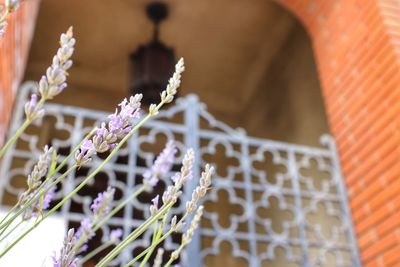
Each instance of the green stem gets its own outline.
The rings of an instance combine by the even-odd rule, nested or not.
[[[145,190],[146,186],[141,186],[139,189],[129,196],[123,201],[118,205],[99,222],[95,224],[92,228],[92,231],[95,232],[102,226],[112,217],[119,211],[127,204]],[[87,239],[86,238],[82,235],[82,236],[78,241],[73,248],[73,249],[76,253],[85,241]]]
[[[140,188],[129,196],[117,206],[105,217],[98,223],[93,227],[93,231],[96,231],[102,226],[112,217],[118,212],[126,205],[131,201],[134,199],[146,189],[146,186],[141,186]]]
[[[7,229],[7,228],[13,223],[11,222],[3,228],[0,233],[0,236],[4,234]]]
[[[4,217],[0,222],[0,225],[2,225],[2,224],[14,211],[18,208],[18,204],[15,204],[7,213]],[[1,233],[0,235],[1,237]]]
[[[8,226],[11,222],[15,220],[20,214],[29,207],[35,202],[39,200],[40,196],[46,193],[47,193],[47,191],[58,183],[73,170],[77,167],[74,165],[63,174],[50,184],[50,185],[46,190],[42,191],[37,195],[33,197],[22,206],[9,220],[1,225],[0,228],[1,229]],[[42,185],[38,188],[41,189]]]
[[[140,121],[119,143],[112,151],[102,163],[87,177],[71,192],[65,197],[55,206],[44,215],[41,220],[38,221],[33,225],[29,228],[18,238],[10,245],[0,254],[0,259],[24,237],[30,232],[34,229],[45,219],[51,215],[83,187],[98,173],[119,150],[132,135],[136,131],[148,120],[153,116],[149,113],[145,118]],[[155,109],[156,110],[160,109],[165,102],[161,101]]]
[[[173,229],[171,229],[168,231],[159,239],[153,244],[137,256],[125,265],[125,267],[128,267],[132,265],[141,258],[147,253],[151,250],[154,250],[156,246],[166,239],[168,237],[176,230]],[[189,215],[190,214],[185,213],[183,217],[180,219],[176,225],[177,225],[183,222]]]
[[[151,245],[155,243],[160,237],[160,233],[162,233],[162,226],[160,226],[160,228],[157,232],[158,224],[159,223],[155,222],[154,227],[154,231],[152,240]],[[155,249],[152,249],[148,251],[145,257],[141,263],[140,263],[139,267],[143,267],[147,262],[152,254],[154,250]]]
[[[154,230],[153,241],[152,239],[152,244],[156,243],[161,236],[167,220],[169,211],[170,211],[171,207],[165,212],[164,218],[163,216],[162,222],[158,231],[156,233],[156,229]],[[146,255],[145,257],[139,266],[139,267],[143,267],[147,262],[154,251],[155,247],[154,248],[149,250]],[[157,226],[157,221],[156,224]]]
[[[82,266],[83,266],[84,263],[89,260],[94,256],[100,252],[107,248],[115,243],[115,242],[111,240],[107,242],[98,247],[89,253],[81,259],[79,261],[79,265]]]
[[[88,138],[94,133],[95,129],[92,130],[92,131],[88,133],[85,137],[70,153],[58,166],[53,172],[48,174],[47,178],[43,182],[36,191],[36,192],[32,197],[32,198],[36,198],[38,193],[39,195],[43,194],[41,190],[46,184],[46,183],[52,179],[54,174],[58,173],[68,162],[71,158],[71,157],[75,155],[76,151],[80,148],[80,146],[85,139]],[[0,229],[1,229],[9,224],[3,225],[3,223],[8,216],[19,206],[17,202],[13,207],[0,222]],[[29,208],[29,203],[28,205],[24,205],[20,210],[19,214],[21,214],[28,206]],[[50,186],[46,192],[52,187],[53,186]]]
[[[42,194],[44,193],[39,191],[52,179],[54,174],[58,173],[68,162],[75,154],[79,149],[83,141],[84,140],[92,135],[95,129],[92,130],[92,131],[88,133],[85,137],[70,153],[57,167],[52,173],[49,173],[47,177],[39,187],[36,191],[34,195],[32,196],[33,198],[37,196],[37,194],[44,195]],[[48,187],[44,194],[49,190],[55,185],[59,183],[61,181],[61,177],[59,177],[57,181],[57,182],[52,183],[52,185]],[[65,173],[63,176],[62,174],[62,178],[66,177]],[[23,211],[24,210],[28,207],[23,207]],[[1,230],[2,226],[0,226]]]
[[[175,261],[174,257],[173,259],[171,254],[169,261],[168,259],[168,261],[164,266],[164,267],[168,267]],[[183,249],[185,245],[183,244],[181,244],[178,249],[177,251],[178,255],[180,254]]]
[[[22,134],[26,129],[32,122],[34,120],[25,119],[24,123],[20,126],[16,132],[7,142],[1,149],[0,152],[0,158],[3,156],[10,146],[14,144],[14,143]],[[45,99],[43,98],[41,98],[39,102],[37,104],[38,107],[41,106],[45,103]]]
[[[10,234],[24,222],[24,220],[22,220],[12,228],[5,236],[0,239],[0,243],[4,241]],[[3,232],[2,233],[3,235]]]
[[[167,205],[162,207],[157,214],[153,216],[148,219],[140,226],[136,229],[116,247],[97,264],[96,267],[102,267],[107,266],[108,263],[112,260],[124,249],[134,240],[136,239],[144,232],[156,221],[163,215],[165,211],[169,209],[174,203],[173,204],[172,202]]]
[[[20,136],[30,124],[32,122],[28,120],[25,120],[24,122],[19,128],[16,132],[7,142],[1,149],[0,152],[0,158],[3,156],[10,146],[14,144],[14,143]]]
[[[92,129],[84,138],[70,153],[59,165],[50,176],[48,179],[51,179],[53,174],[58,173],[64,165],[68,163],[68,162],[75,154],[79,149],[81,145],[85,139],[89,139],[93,134],[95,131],[95,129]]]
[[[125,265],[125,267],[128,267],[132,265],[146,254],[151,250],[154,250],[156,246],[160,244],[162,242],[175,231],[172,229],[171,229],[167,232],[159,239],[153,244],[137,256]]]

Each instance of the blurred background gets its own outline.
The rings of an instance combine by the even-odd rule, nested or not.
[[[159,68],[171,70],[170,65],[183,56],[187,67],[179,95],[196,94],[208,107],[209,111],[219,119],[234,127],[243,127],[250,135],[305,144],[317,145],[320,134],[329,132],[327,125],[310,39],[299,21],[283,7],[272,1],[257,0],[253,1],[220,1],[216,3],[207,1],[165,1],[169,15],[159,25],[159,41],[174,52],[174,60]],[[105,0],[94,3],[90,1],[42,1],[25,74],[25,80],[39,80],[57,48],[57,43],[49,41],[58,39],[59,34],[73,24],[77,40],[74,67],[69,78],[69,89],[55,102],[94,109],[109,111],[114,109],[117,103],[130,94],[130,82],[140,79],[129,71],[132,63],[129,57],[141,47],[153,42],[154,24],[147,14],[146,7],[151,1],[117,1],[111,4]],[[141,89],[144,95],[152,93]],[[164,59],[162,54],[157,60]]]
[[[9,30],[0,44],[0,80],[0,135],[10,134],[23,119],[23,104],[46,69],[57,49],[59,35],[72,25],[77,42],[67,89],[47,106],[48,115],[30,127],[2,162],[0,199],[4,205],[10,205],[25,185],[26,174],[32,165],[29,156],[38,154],[44,144],[56,146],[61,161],[88,131],[111,113],[122,99],[136,93],[144,93],[143,110],[156,101],[164,88],[177,60],[183,56],[186,67],[178,99],[156,118],[139,131],[102,173],[58,213],[66,225],[76,227],[88,210],[90,200],[109,185],[117,187],[117,201],[132,193],[134,187],[142,182],[142,174],[151,164],[168,139],[175,141],[179,152],[173,170],[179,171],[179,163],[187,147],[195,147],[198,160],[193,171],[198,175],[207,161],[217,167],[212,189],[204,201],[205,213],[201,226],[192,243],[178,261],[183,266],[306,266],[400,266],[399,219],[399,128],[398,104],[400,26],[399,19],[400,6],[396,0],[281,0],[159,1],[131,0],[97,1],[27,0],[10,20]],[[153,192],[143,194],[101,230],[89,245],[90,250],[98,247],[112,229],[123,227],[126,236],[147,217],[149,200],[166,188],[170,182],[167,178]],[[56,201],[83,179],[106,155],[98,155],[92,164],[72,174],[57,191]],[[121,266],[147,246],[151,238],[148,232],[114,262],[114,266]],[[165,260],[181,240],[178,234],[165,242]],[[173,209],[178,214],[182,214],[185,201],[194,185],[190,183],[181,201]],[[100,254],[86,266],[92,266],[105,254]]]

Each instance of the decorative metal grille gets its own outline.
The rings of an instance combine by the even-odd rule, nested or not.
[[[160,113],[156,119],[149,122],[140,130],[82,193],[77,195],[61,209],[60,214],[74,226],[88,213],[92,198],[87,196],[88,192],[100,192],[110,185],[117,188],[117,201],[132,193],[136,185],[141,183],[141,175],[161,149],[167,138],[175,140],[179,150],[176,168],[187,147],[194,148],[200,161],[196,162],[195,173],[197,177],[205,161],[214,164],[217,173],[214,178],[212,188],[205,201],[205,212],[201,228],[181,259],[181,265],[194,267],[209,266],[218,266],[223,263],[227,266],[330,266],[351,267],[360,265],[339,164],[334,142],[330,136],[325,135],[320,139],[325,148],[316,148],[250,137],[242,130],[233,129],[214,118],[196,96],[190,95],[176,101],[175,105]],[[59,150],[61,161],[92,127],[105,118],[107,113],[57,104],[46,104],[47,115],[28,130],[2,161],[0,197],[3,204],[7,205],[18,195],[24,185],[25,176],[33,164],[30,159],[32,154],[39,154],[43,144],[50,143]],[[158,192],[143,194],[101,229],[100,237],[105,238],[110,229],[121,226],[127,234],[149,215],[148,200],[165,188],[169,181],[163,181]],[[57,200],[73,188],[92,170],[99,164],[101,158],[96,158],[89,166],[71,174],[58,190]],[[23,105],[34,84],[29,82],[21,87],[11,127],[10,135],[23,120]],[[117,265],[121,265],[131,258],[132,252],[136,253],[150,242],[150,233],[146,233],[144,239],[132,243],[127,251],[113,262]],[[175,208],[176,213],[183,212],[185,200],[189,199],[196,180],[187,185],[181,202]],[[177,247],[177,239],[169,238],[163,246],[170,252]]]

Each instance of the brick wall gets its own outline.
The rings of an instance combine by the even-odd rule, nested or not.
[[[26,0],[15,13],[12,13],[8,18],[8,26],[5,35],[0,40],[0,145],[3,141],[3,138],[8,124],[14,96],[18,86],[22,78],[35,23],[39,0]],[[0,4],[4,4],[4,0],[0,0]]]
[[[331,130],[336,139],[341,158],[344,175],[349,194],[352,213],[362,261],[365,266],[400,266],[400,88],[400,0],[281,0],[280,2],[290,10],[302,21],[309,33],[312,40],[325,102]]]

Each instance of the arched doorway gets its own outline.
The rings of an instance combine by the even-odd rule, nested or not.
[[[351,95],[352,89],[343,94],[338,88],[353,88],[358,85],[363,86],[370,85],[361,79],[352,79],[359,73],[370,65],[364,64],[354,72],[348,70],[353,66],[345,62],[358,62],[345,55],[346,47],[351,48],[361,44],[355,41],[353,46],[347,42],[339,49],[332,48],[332,44],[338,44],[340,40],[332,40],[327,44],[322,41],[334,31],[332,19],[339,12],[354,10],[358,10],[361,15],[354,19],[351,15],[346,13],[346,17],[338,22],[344,33],[354,30],[360,33],[354,39],[359,40],[368,35],[368,29],[365,25],[349,22],[361,20],[364,15],[371,13],[390,17],[390,11],[396,10],[396,5],[387,4],[382,7],[377,5],[376,1],[369,1],[367,5],[360,6],[356,3],[328,2],[322,5],[310,2],[286,1],[288,6],[302,18],[313,38],[325,93],[325,99],[328,106],[328,112],[334,132],[341,144],[341,151],[351,151],[344,154],[345,171],[350,177],[349,185],[350,193],[357,195],[357,201],[352,202],[353,209],[357,209],[357,217],[360,224],[359,235],[363,238],[362,249],[372,248],[365,258],[366,261],[372,261],[380,252],[384,253],[388,246],[381,248],[374,247],[369,228],[373,232],[372,236],[376,236],[375,225],[379,230],[380,238],[387,237],[397,225],[393,224],[390,229],[382,230],[383,222],[378,221],[383,218],[381,213],[366,223],[362,223],[366,217],[370,218],[373,213],[369,207],[361,209],[365,200],[380,189],[372,190],[371,188],[381,188],[377,181],[369,190],[365,190],[363,183],[358,183],[359,179],[365,182],[373,181],[380,172],[384,171],[384,176],[382,184],[389,184],[396,185],[395,180],[397,172],[394,166],[397,158],[397,152],[392,151],[398,137],[391,137],[393,145],[389,144],[385,146],[383,151],[378,151],[378,155],[389,155],[386,165],[376,164],[374,159],[379,156],[369,156],[369,152],[391,136],[393,128],[389,130],[385,129],[379,136],[376,143],[370,142],[372,133],[363,130],[370,121],[358,116],[356,110],[364,110],[364,104],[369,102],[364,99],[357,103],[358,95]],[[389,75],[392,79],[378,88],[387,87],[387,91],[381,90],[377,91],[380,100],[385,97],[383,92],[388,93],[391,101],[396,101],[396,94],[392,94],[395,82],[396,75]],[[385,187],[372,204],[373,210],[395,194],[395,190],[389,192]],[[396,61],[396,55],[391,54],[393,47],[389,47],[380,56],[379,62]],[[380,42],[379,36],[385,35],[388,30],[385,26],[383,31],[374,35],[370,42],[375,43]],[[375,119],[384,113],[385,109],[379,108],[375,109],[369,105],[366,109],[371,108]],[[330,58],[326,55],[335,55],[332,49],[337,52],[342,64],[346,66],[339,71],[337,58]],[[386,114],[381,124],[395,118],[395,109]],[[387,68],[374,72],[374,77],[381,76],[389,71],[394,71],[395,68]],[[369,167],[364,167],[359,171],[354,168],[364,162],[374,170],[368,173]],[[394,253],[397,247],[395,242],[387,245],[391,248],[387,253]],[[341,120],[343,113],[348,109],[352,111],[350,117],[343,116],[345,120]],[[376,90],[376,85],[367,90],[371,96]],[[392,214],[389,209],[385,214],[395,219],[396,213]],[[339,77],[335,77],[328,68],[334,68]],[[344,80],[351,83],[346,85],[341,84]],[[351,124],[353,118],[357,123]],[[377,127],[372,131],[380,131]],[[364,51],[370,51],[367,46]],[[345,148],[351,144],[351,149]],[[397,29],[392,25],[390,29]],[[382,21],[378,19],[379,26]],[[329,52],[324,52],[323,47]],[[389,39],[395,38],[389,35]],[[392,165],[392,169],[386,168]],[[387,192],[387,198],[383,197]],[[393,262],[393,256],[389,259]],[[381,84],[382,80],[377,79]],[[394,130],[398,126],[394,125]]]

